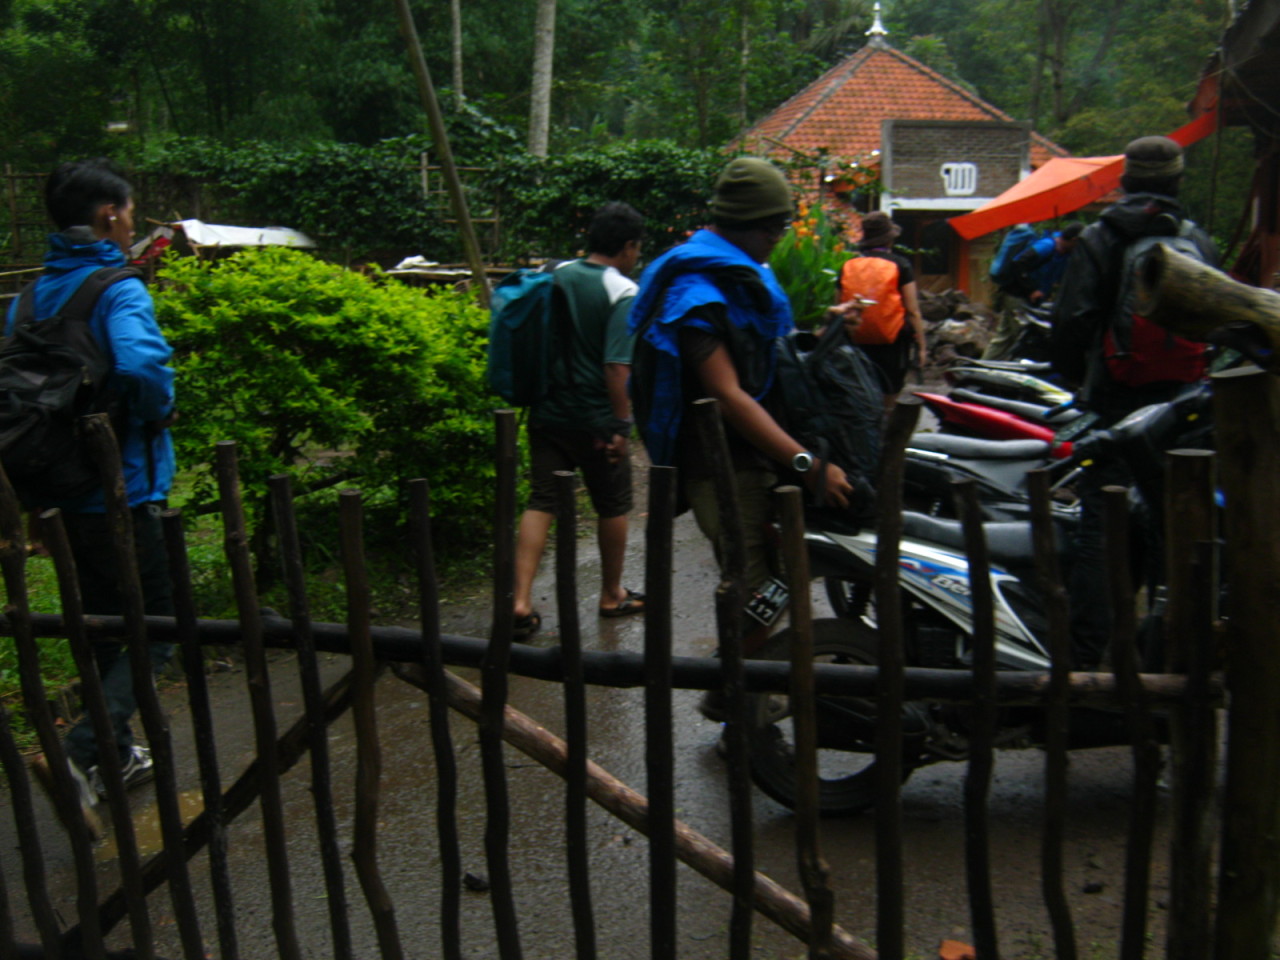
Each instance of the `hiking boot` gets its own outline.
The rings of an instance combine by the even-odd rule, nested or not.
[[[100,839],[106,834],[102,822],[95,808],[98,798],[87,774],[76,762],[68,758],[67,763],[76,792],[79,811],[91,838],[95,841]],[[53,801],[55,795],[54,778],[46,757],[42,753],[31,760],[30,769],[34,777]]]
[[[723,691],[719,689],[707,690],[699,701],[698,709],[702,716],[711,721],[721,723],[726,722],[728,718],[727,702]]]
[[[154,765],[149,748],[134,743],[128,755],[122,762],[122,778],[126,789],[150,780],[154,775]],[[106,798],[106,790],[99,766],[95,766],[90,770],[91,784],[98,797]]]

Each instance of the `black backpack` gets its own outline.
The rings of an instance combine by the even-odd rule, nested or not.
[[[121,403],[105,388],[113,362],[94,337],[88,323],[99,297],[110,285],[142,274],[134,268],[102,268],[89,275],[55,315],[37,319],[34,314],[34,283],[27,286],[19,297],[13,333],[0,343],[0,462],[19,495],[27,502],[71,499],[84,495],[100,485],[99,472],[84,448],[77,420],[92,413],[108,412],[118,430]]]
[[[811,508],[810,514],[820,513],[824,521],[843,527],[863,525],[875,515],[875,491],[873,482],[879,470],[884,386],[880,372],[862,351],[848,342],[841,323],[831,323],[821,336],[798,330],[777,340],[777,363],[774,383],[769,396],[769,408],[784,429],[823,462],[831,461],[844,469],[854,487],[848,511],[836,512],[826,508]]]

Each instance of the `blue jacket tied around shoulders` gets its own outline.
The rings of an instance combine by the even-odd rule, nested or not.
[[[151,298],[142,280],[130,278],[109,286],[101,295],[90,318],[90,330],[112,362],[112,386],[127,403],[127,418],[122,436],[118,437],[127,496],[130,507],[165,499],[171,486],[176,462],[168,430],[156,430],[151,425],[168,417],[174,409],[173,370],[167,365],[172,353],[157,323]],[[76,227],[50,236],[42,276],[36,281],[33,306],[35,318],[46,318],[55,314],[91,273],[103,267],[117,268],[127,266],[126,256],[112,240],[97,240],[87,227]],[[100,488],[76,500],[41,504],[77,513],[102,513],[105,509],[103,493]],[[17,303],[13,301],[5,324],[5,336],[13,332]]]
[[[794,329],[790,303],[769,266],[755,262],[742,249],[707,229],[695,232],[688,241],[666,252],[645,270],[629,318],[629,328],[652,353],[651,382],[637,386],[636,404],[640,427],[650,459],[655,465],[673,466],[685,400],[682,389],[683,370],[679,351],[679,330],[686,324],[717,333],[703,316],[690,316],[691,312],[708,305],[722,305],[732,327],[761,342],[768,357],[762,382],[752,385],[752,397],[760,401],[772,385],[774,369],[774,342]]]

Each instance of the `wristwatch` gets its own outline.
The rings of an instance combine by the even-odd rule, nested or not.
[[[791,468],[798,473],[804,474],[810,471],[814,465],[815,459],[813,455],[806,451],[801,451],[793,456],[791,463]]]

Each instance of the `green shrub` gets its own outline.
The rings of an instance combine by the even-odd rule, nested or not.
[[[411,289],[378,273],[358,274],[289,248],[244,251],[217,262],[175,257],[162,265],[155,300],[160,323],[173,346],[180,419],[174,429],[180,467],[187,473],[188,498],[200,503],[215,499],[214,446],[220,440],[236,440],[247,506],[261,510],[271,473],[289,472],[299,493],[343,483],[383,497],[402,495],[400,481],[421,476],[429,480],[442,534],[452,542],[477,542],[487,537],[493,474],[491,400],[483,375],[487,316],[469,295]]]
[[[811,329],[835,299],[836,285],[841,267],[851,255],[845,248],[843,225],[819,206],[801,202],[796,221],[775,247],[770,257],[770,265],[791,302],[795,324],[802,329]]]

